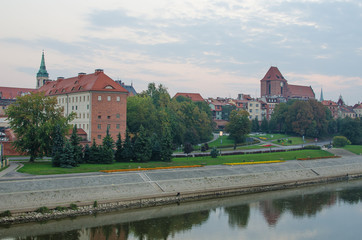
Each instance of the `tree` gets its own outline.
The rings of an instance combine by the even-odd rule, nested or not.
[[[347,145],[352,143],[344,136],[336,136],[334,137],[333,138],[333,146],[336,147],[345,147],[343,146]]]
[[[154,133],[151,138],[152,152],[150,161],[160,161],[161,159],[161,147],[160,140],[157,134]]]
[[[61,155],[60,162],[60,167],[65,168],[71,168],[77,166],[77,162],[74,159],[73,147],[69,141],[67,140],[66,139],[63,151]]]
[[[128,129],[126,129],[125,139],[123,145],[123,151],[121,152],[122,162],[128,162],[132,161],[135,157],[133,149],[133,144],[129,134]]]
[[[52,156],[52,166],[55,167],[60,167],[61,156],[63,151],[64,143],[64,137],[62,134],[61,127],[58,125],[56,125],[54,129],[53,136]]]
[[[241,111],[233,110],[230,115],[230,120],[225,127],[226,132],[230,133],[229,137],[234,140],[234,149],[236,149],[236,145],[241,142],[245,140],[245,138],[246,134],[250,133],[251,127],[251,123],[249,119],[248,118],[249,113],[243,110]]]
[[[164,122],[162,130],[161,143],[161,149],[160,156],[162,161],[166,162],[170,162],[172,158],[173,151],[172,148],[173,147],[172,140],[171,130],[170,129],[169,124],[165,123]]]
[[[269,124],[267,119],[266,118],[265,116],[262,120],[261,125],[260,127],[261,131],[265,133],[269,131]]]
[[[257,117],[253,119],[252,122],[252,132],[259,132],[260,128],[259,130],[259,122]]]
[[[193,151],[194,149],[191,143],[186,142],[184,145],[184,150],[183,148],[184,153],[188,154],[187,155]]]
[[[142,125],[141,126],[138,135],[136,138],[134,145],[134,148],[135,160],[139,162],[146,162],[150,160],[151,158],[152,153],[152,149],[151,145],[150,138],[147,136],[146,131]]]
[[[339,134],[340,134],[344,136],[350,140],[352,144],[358,145],[362,144],[362,120],[361,118],[357,118],[353,119],[349,117],[347,117],[343,119],[338,120],[340,121]]]
[[[100,148],[100,157],[99,162],[110,164],[113,162],[114,158],[114,152],[113,150],[114,146],[114,142],[112,138],[109,133],[109,129],[107,128],[106,132],[106,136],[103,139],[102,145]]]
[[[90,148],[88,144],[86,144],[84,149],[83,160],[84,163],[89,163],[90,161],[90,155],[91,153]]]
[[[15,103],[11,104],[6,111],[8,117],[10,128],[14,131],[16,138],[13,143],[15,149],[28,155],[30,155],[30,162],[34,162],[36,158],[48,155],[52,153],[53,140],[52,136],[56,125],[59,125],[63,136],[68,129],[68,122],[74,118],[74,114],[71,114],[66,117],[63,116],[63,109],[58,106],[56,97],[46,97],[43,92],[38,92],[18,97]]]
[[[70,142],[73,148],[73,152],[74,160],[77,164],[79,164],[83,162],[83,158],[82,147],[80,144],[80,138],[77,134],[77,125],[75,124],[73,128],[72,133],[70,137]]]
[[[116,145],[115,160],[117,162],[122,162],[123,158],[122,160],[122,153],[123,149],[122,142],[121,134],[119,133],[118,132],[116,144],[114,145]]]
[[[99,163],[100,161],[100,150],[95,141],[95,139],[93,139],[93,142],[91,147],[90,148],[90,152],[89,163],[96,164],[94,163]]]

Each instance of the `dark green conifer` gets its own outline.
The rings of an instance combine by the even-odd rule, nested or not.
[[[63,151],[64,143],[64,137],[62,133],[60,125],[56,125],[54,129],[53,138],[52,157],[52,166],[55,167],[60,167],[60,161],[61,155]]]

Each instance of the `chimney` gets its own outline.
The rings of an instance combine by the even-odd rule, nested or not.
[[[95,69],[95,74],[98,75],[99,73],[103,73],[105,71],[102,69]]]
[[[78,73],[78,78],[82,78],[81,77],[87,74],[83,72],[79,72],[81,73]]]
[[[59,81],[64,80],[64,77],[57,77],[58,82]]]

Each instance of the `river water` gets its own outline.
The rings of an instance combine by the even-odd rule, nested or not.
[[[69,240],[98,239],[118,240],[149,239],[205,239],[209,240],[214,239],[290,239],[294,240],[305,239],[362,239],[362,180],[354,181],[264,193],[255,194],[188,203],[184,203],[159,207],[108,213],[47,222],[0,226],[0,239],[34,240],[63,239]]]

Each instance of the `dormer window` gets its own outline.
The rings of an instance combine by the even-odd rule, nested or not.
[[[82,89],[82,86],[81,86],[77,89],[80,90]]]
[[[52,90],[51,91],[50,89],[49,94],[52,94]]]
[[[103,89],[114,89],[114,87],[113,87],[109,85],[108,85]]]
[[[74,86],[71,90],[72,91],[74,91],[75,90]]]
[[[77,79],[74,83],[74,84],[78,84],[78,83]]]
[[[64,90],[63,88],[61,92],[65,92],[65,88]]]

